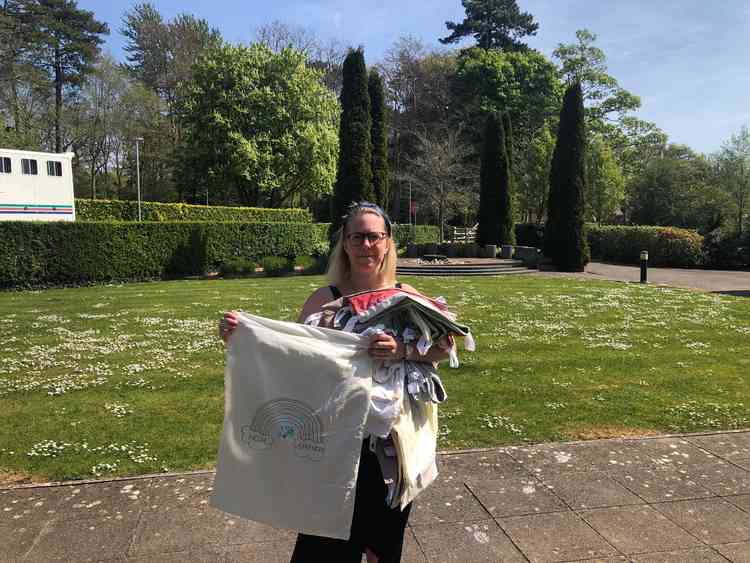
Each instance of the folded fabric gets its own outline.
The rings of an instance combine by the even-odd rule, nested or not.
[[[238,324],[228,343],[225,376],[225,415],[211,505],[226,512],[273,526],[326,537],[348,539],[350,534],[360,450],[369,406],[373,366],[367,351],[369,339],[360,335],[268,319],[247,314],[238,314]]]

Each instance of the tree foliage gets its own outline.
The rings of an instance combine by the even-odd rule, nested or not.
[[[717,175],[721,188],[731,203],[733,219],[732,227],[735,232],[742,235],[750,204],[750,130],[744,125],[738,133],[734,134],[723,145],[717,156]]]
[[[586,158],[587,177],[585,198],[586,204],[586,220],[590,222],[603,223],[610,223],[614,221],[616,215],[622,211],[620,207],[624,201],[625,193],[625,181],[620,166],[608,144],[600,136],[594,136],[589,142]]]
[[[698,229],[707,232],[720,225],[728,202],[717,185],[711,181],[711,168],[707,160],[684,145],[668,145],[661,154],[647,162],[642,172],[628,183],[628,200],[626,210],[629,221],[634,224],[672,226]]]
[[[547,219],[544,236],[544,252],[561,271],[582,271],[590,259],[590,255],[584,225],[586,182],[586,166],[585,157],[586,145],[582,88],[579,83],[573,83],[565,92],[556,142],[551,165],[549,196],[547,210]]]
[[[265,46],[256,44],[250,47],[225,45],[207,50],[200,64],[194,66],[194,79],[185,92],[180,105],[180,121],[185,133],[179,156],[180,178],[188,193],[192,186],[206,186],[215,201],[239,201],[245,205],[274,207],[305,203],[331,191],[335,172],[336,150],[337,105],[334,97],[320,82],[320,73],[305,66],[303,54],[290,48],[276,54]]]
[[[380,76],[376,70],[371,70],[369,75],[368,86],[371,108],[372,175],[372,189],[375,203],[386,209],[389,199],[389,192],[388,188],[389,174],[387,146],[387,128],[385,100],[383,82]]]
[[[332,229],[338,228],[340,219],[351,202],[363,200],[373,201],[374,197],[372,189],[371,122],[370,97],[368,89],[368,79],[363,49],[350,50],[343,63],[343,85],[340,99],[341,107],[341,116],[339,134],[339,156],[332,212]]]
[[[527,12],[521,12],[517,4],[517,0],[462,0],[466,15],[463,21],[458,23],[447,21],[446,26],[451,33],[447,37],[439,39],[441,43],[446,44],[456,43],[466,37],[474,37],[477,46],[483,49],[495,49],[509,51],[525,49],[525,44],[519,40],[524,37],[535,35],[538,28],[538,23],[534,22],[532,15]]]
[[[486,112],[495,112],[499,114],[507,112],[514,125],[515,139],[522,141],[531,137],[548,119],[559,111],[561,87],[555,66],[540,53],[531,50],[508,53],[475,48],[463,51],[459,57],[454,85],[457,104],[462,108],[461,121],[470,123],[474,131],[482,131]]]
[[[513,226],[512,197],[510,190],[510,174],[503,121],[501,116],[492,113],[487,116],[484,130],[481,157],[480,182],[479,221],[477,233],[477,242],[481,245],[515,244],[515,235]]]

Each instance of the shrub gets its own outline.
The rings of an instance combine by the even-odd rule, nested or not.
[[[42,222],[0,222],[0,288],[76,284],[120,280],[138,280],[202,274],[219,266],[232,258],[242,257],[249,260],[268,255],[289,256],[316,254],[320,248],[326,248],[327,225],[305,223],[133,222]]]
[[[271,276],[289,272],[293,270],[293,263],[289,258],[278,256],[265,256],[258,261],[266,274]]]
[[[313,256],[307,255],[297,256],[294,260],[294,265],[295,269],[298,268],[304,271],[308,271],[315,268],[317,264],[317,260]]]
[[[219,273],[223,276],[228,276],[254,273],[257,266],[255,262],[242,257],[234,257],[236,258],[231,258],[222,263],[219,267]]]
[[[639,263],[641,250],[649,251],[649,261],[650,265],[685,267],[696,267],[702,264],[702,251],[703,237],[695,231],[671,227],[645,226],[604,226],[587,224],[588,237],[592,256],[596,259],[635,264]]]
[[[703,250],[705,265],[712,268],[721,269],[737,269],[750,267],[750,232],[743,237],[733,234],[728,234],[721,229],[715,229],[707,234],[704,239],[703,246]]]
[[[295,222],[308,223],[312,222],[312,216],[307,209],[280,209],[240,207],[194,205],[175,203],[142,202],[141,207],[143,221],[171,222],[176,221],[226,221],[249,222]],[[136,221],[138,217],[137,201],[75,199],[76,217],[77,221]]]

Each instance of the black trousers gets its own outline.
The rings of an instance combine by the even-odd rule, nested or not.
[[[290,563],[360,563],[365,548],[369,548],[378,558],[380,563],[398,563],[401,558],[405,529],[411,508],[411,503],[403,510],[390,508],[385,501],[387,490],[377,457],[369,448],[369,440],[365,439],[362,447],[357,482],[353,519],[350,540],[342,540],[302,534],[298,535]]]

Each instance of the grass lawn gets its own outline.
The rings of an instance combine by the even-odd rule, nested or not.
[[[528,276],[496,278],[403,278],[430,296],[444,295],[461,320],[472,327],[479,349],[474,353],[460,353],[461,367],[440,370],[450,398],[441,408],[441,449],[667,432],[750,427],[750,300],[661,287]],[[210,468],[214,464],[223,414],[223,347],[215,333],[221,312],[238,307],[267,317],[294,320],[306,296],[323,282],[321,276],[218,281],[177,281],[0,294],[0,482],[22,479],[53,480]]]

